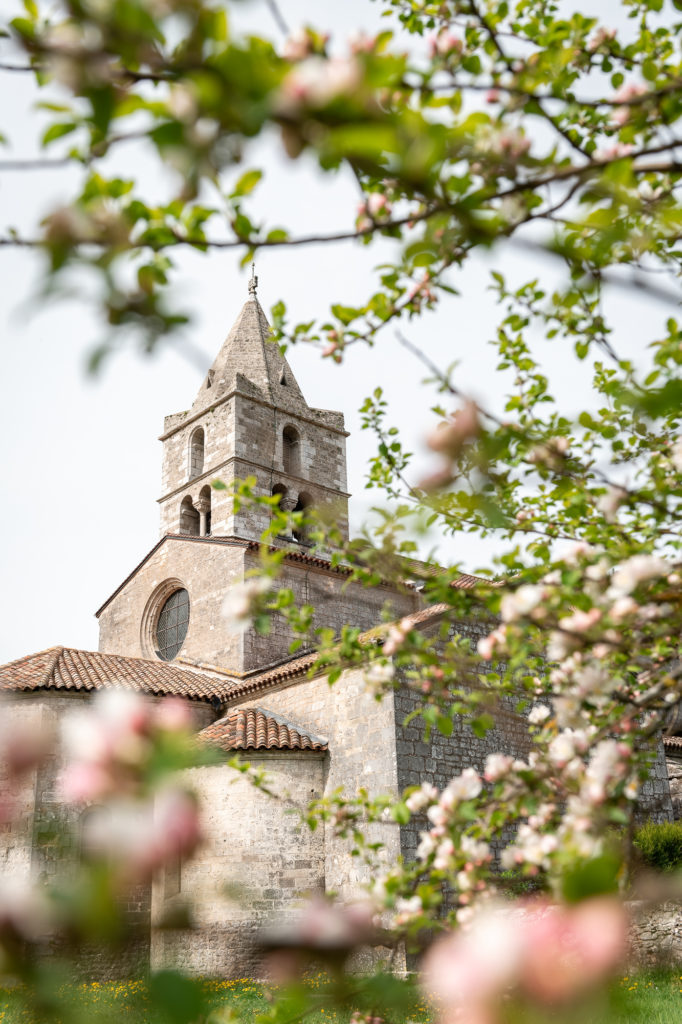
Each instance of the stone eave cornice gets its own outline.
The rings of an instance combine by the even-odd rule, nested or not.
[[[277,477],[286,478],[328,493],[345,498],[351,498],[351,493],[329,487],[323,484],[308,480],[302,477],[276,470],[270,465],[263,464],[234,455],[219,463],[215,466],[163,495],[156,500],[159,504],[174,497],[203,480],[207,482],[228,465],[237,462],[260,469]]]
[[[191,415],[158,437],[159,441],[165,441],[179,431],[225,403],[236,396],[242,397],[247,400],[285,415],[319,427],[321,426],[330,431],[346,437],[350,436],[349,431],[325,423],[321,420],[300,411],[286,410],[265,399],[247,394],[237,389],[233,389],[213,402],[208,404],[201,410]]]

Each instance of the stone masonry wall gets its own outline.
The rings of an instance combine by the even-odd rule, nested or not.
[[[258,699],[243,702],[240,706],[264,706],[329,741],[329,757],[324,792],[329,795],[341,786],[348,797],[355,795],[361,786],[372,795],[387,793],[396,794],[398,788],[395,743],[395,720],[393,702],[390,696],[378,703],[367,687],[362,670],[348,670],[330,687],[326,676],[300,680],[282,689],[265,693]],[[336,893],[343,899],[357,898],[371,877],[359,857],[351,857],[351,841],[335,837],[333,826],[328,823],[325,827],[325,879],[327,892]],[[400,853],[400,831],[397,825],[388,822],[369,826],[364,830],[370,841],[384,843],[386,863],[394,863]],[[396,962],[396,969],[400,970],[403,964]]]
[[[11,801],[12,821],[0,821],[0,871],[3,881],[12,878],[22,881],[31,877],[32,863],[33,830],[36,806],[37,771],[22,776],[20,783],[7,777],[4,765],[0,761],[0,791]],[[5,703],[3,707],[3,715],[11,714],[17,728],[31,730],[39,728],[44,716],[44,707],[42,703],[14,703],[9,711],[9,705]]]
[[[0,864],[5,882],[12,878],[40,880],[49,883],[68,878],[80,853],[81,810],[61,804],[56,789],[58,780],[65,763],[61,747],[58,743],[52,756],[35,771],[13,795],[21,813],[18,821],[0,831]],[[151,887],[149,882],[132,886],[120,894],[120,906],[132,931],[123,946],[107,946],[89,943],[68,948],[71,969],[77,977],[92,980],[109,980],[138,975],[148,968],[151,913]],[[19,694],[13,696],[10,713],[17,724],[51,728],[57,737],[60,720],[63,716],[81,708],[90,701],[89,695],[43,693]],[[62,936],[50,936],[45,943],[42,954],[52,956],[66,952]],[[197,727],[205,725],[205,713],[197,716]],[[65,855],[63,841],[66,837],[72,849]]]
[[[174,587],[163,589],[168,580],[174,580],[189,592],[190,616],[188,632],[182,648],[182,656],[201,662],[214,664],[227,670],[239,671],[242,661],[242,635],[230,630],[221,613],[222,602],[231,582],[242,579],[244,551],[243,547],[167,539],[100,614],[100,651],[136,657],[154,658],[154,629],[162,605]]]
[[[317,507],[327,508],[346,537],[348,520],[345,433],[307,417],[273,408],[267,403],[236,393],[230,398],[208,409],[196,418],[188,414],[186,424],[163,440],[162,496],[160,500],[161,535],[181,532],[180,508],[183,499],[189,496],[195,505],[202,488],[218,477],[229,485],[235,479],[256,476],[256,493],[271,496],[275,484],[282,484],[295,500],[304,493]],[[269,523],[269,514],[266,508],[244,505],[235,516],[229,491],[211,490],[211,534],[258,539]],[[300,437],[299,449],[300,469],[296,476],[284,472],[283,431],[286,426],[294,426]],[[191,479],[191,439],[198,426],[204,429],[204,471]]]
[[[235,398],[235,453],[237,457],[232,476],[240,479],[253,474],[257,478],[256,492],[263,495],[271,495],[276,484],[285,486],[289,496],[296,500],[302,494],[307,494],[318,508],[329,506],[343,535],[347,536],[348,523],[345,434],[288,411],[273,408],[238,394]],[[240,537],[257,539],[268,526],[270,518],[267,509],[244,505],[234,517],[228,531]],[[293,427],[299,434],[300,471],[296,476],[284,472],[283,435],[284,427]]]
[[[152,968],[174,965],[196,974],[229,977],[261,977],[265,974],[257,942],[262,929],[291,921],[305,897],[324,891],[324,839],[322,829],[312,833],[291,808],[304,805],[324,791],[325,756],[311,751],[273,752],[243,755],[245,760],[267,772],[268,785],[281,799],[274,798],[254,788],[247,778],[225,764],[187,771],[187,781],[199,796],[205,842],[194,858],[180,867],[180,875],[156,880],[153,892],[153,920],[158,926],[168,914],[188,900],[193,904],[194,930],[178,930],[155,927],[152,934]]]
[[[469,766],[481,772],[488,754],[499,751],[521,758],[527,755],[530,745],[526,721],[512,710],[513,701],[505,702],[492,713],[497,725],[482,738],[477,737],[464,718],[455,719],[453,733],[447,737],[434,728],[428,740],[424,739],[424,723],[418,716],[405,725],[406,718],[422,705],[422,697],[404,684],[395,694],[398,787],[402,791],[409,786],[419,785],[426,780],[442,790],[453,777]],[[413,815],[409,823],[401,828],[401,852],[407,861],[414,861],[419,840],[419,832],[427,829],[428,823],[424,815]],[[456,623],[451,631],[468,637],[474,647],[481,636],[488,635],[490,624],[472,621]]]
[[[674,812],[665,754],[660,736],[654,740],[655,746],[650,764],[649,778],[643,783],[638,801],[636,818],[639,824],[649,821],[661,823],[674,820]]]
[[[228,401],[208,410],[163,441],[162,483],[160,503],[161,535],[180,532],[180,508],[183,498],[190,496],[194,504],[202,488],[216,478],[224,479],[228,475],[225,464],[234,457],[234,402]],[[226,535],[233,532],[229,527],[232,513],[232,501],[227,491],[218,491],[211,489],[211,532],[217,535]],[[204,472],[190,481],[190,441],[197,426],[204,429]]]
[[[413,591],[399,593],[387,587],[363,587],[359,584],[347,584],[343,575],[300,563],[284,562],[278,580],[278,587],[292,589],[297,605],[308,604],[315,608],[313,626],[331,628],[337,636],[345,624],[365,630],[372,628],[382,621],[382,612],[396,619],[419,608],[419,595]],[[267,636],[261,636],[252,629],[244,635],[244,670],[249,671],[287,658],[293,635],[287,622],[280,614],[271,617],[271,628]],[[256,552],[247,552],[245,558],[245,573],[260,565]]]

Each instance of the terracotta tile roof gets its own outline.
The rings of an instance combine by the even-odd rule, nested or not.
[[[128,689],[155,695],[179,695],[195,700],[210,701],[215,698],[223,699],[235,684],[227,678],[223,680],[174,667],[168,663],[61,647],[55,647],[0,666],[0,691],[31,691],[44,689],[66,691],[87,692],[106,687]]]
[[[226,750],[260,750],[265,749],[326,751],[328,747],[327,740],[314,736],[302,728],[271,712],[256,706],[255,708],[237,709],[202,730],[198,735],[201,740]]]
[[[669,749],[673,749],[682,751],[682,736],[663,736],[663,742],[664,748]]]
[[[413,573],[415,578],[428,578],[437,576],[445,573],[447,569],[437,564],[429,562],[425,562],[415,559],[406,557],[402,559],[402,563],[408,573]],[[474,586],[478,583],[485,583],[489,584],[494,581],[486,578],[472,575],[467,573],[460,573],[458,577],[450,584],[457,589],[468,589]]]
[[[265,672],[256,673],[247,679],[237,681],[225,696],[226,701],[244,697],[268,689],[305,673],[315,666],[319,659],[318,652],[312,652],[293,659]],[[403,621],[408,622],[411,627],[417,627],[438,619],[451,608],[447,603],[438,603],[404,617]],[[361,644],[368,646],[382,643],[389,627],[383,624],[360,635],[359,640]],[[320,666],[320,672],[324,671],[324,666]]]
[[[292,659],[268,671],[256,674],[245,680],[237,682],[225,697],[225,700],[238,697],[242,698],[303,674],[315,665],[319,659],[319,655],[315,652]]]

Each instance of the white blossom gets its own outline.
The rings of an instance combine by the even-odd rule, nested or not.
[[[544,704],[538,704],[532,708],[528,716],[528,720],[530,724],[538,725],[544,722],[550,716],[550,711]]]
[[[376,661],[370,664],[365,673],[365,680],[373,686],[380,686],[389,682],[394,678],[395,672],[393,664],[389,661],[384,662]]]
[[[438,791],[436,787],[429,783],[423,783],[421,787],[410,795],[405,802],[407,807],[412,813],[416,813],[435,801],[438,796]]]
[[[255,577],[233,586],[228,592],[223,602],[222,609],[223,617],[227,620],[229,629],[242,632],[250,628],[255,608],[259,599],[270,589],[270,581],[264,577]]]
[[[420,842],[417,848],[416,855],[419,860],[425,860],[434,853],[437,845],[436,837],[435,837],[429,832],[422,832],[420,835]]]
[[[629,594],[642,582],[666,575],[669,570],[667,563],[656,555],[634,555],[619,565],[613,576],[609,590],[608,596],[614,598]]]
[[[484,778],[489,782],[494,782],[506,776],[509,772],[513,764],[513,760],[511,756],[500,753],[493,753],[487,756],[484,771]]]
[[[500,613],[504,622],[514,621],[530,613],[546,596],[546,590],[539,585],[525,584],[514,591],[505,594],[502,599]]]

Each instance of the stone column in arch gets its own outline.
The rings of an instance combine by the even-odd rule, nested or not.
[[[211,506],[209,498],[203,497],[199,497],[195,503],[195,507],[199,513],[200,520],[199,527],[199,535],[203,537],[207,535],[207,519]]]
[[[280,500],[279,505],[280,509],[288,513],[289,514],[294,511],[297,504],[297,496],[293,496],[289,494],[284,494]],[[295,540],[292,530],[291,524],[289,524],[286,535],[282,535],[287,539],[292,541]]]

